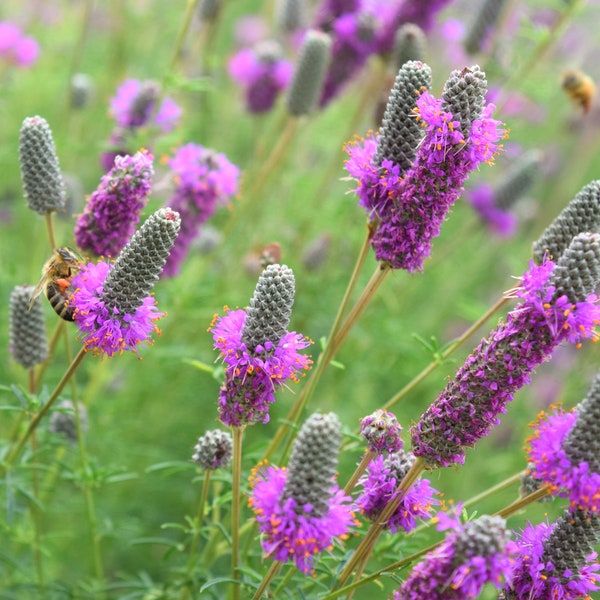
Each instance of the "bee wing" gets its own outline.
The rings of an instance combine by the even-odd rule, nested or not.
[[[42,292],[47,284],[48,278],[45,274],[40,280],[34,289],[30,297],[28,310],[31,310],[36,299]]]

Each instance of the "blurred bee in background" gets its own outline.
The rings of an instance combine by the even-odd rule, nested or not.
[[[30,297],[29,310],[38,296],[44,291],[54,311],[62,318],[67,321],[73,321],[74,308],[69,307],[68,302],[70,295],[69,289],[73,278],[83,262],[83,258],[74,250],[65,246],[56,249],[51,257],[42,268],[42,277]]]
[[[561,79],[561,87],[570,98],[575,103],[582,107],[584,113],[588,113],[596,94],[596,86],[593,80],[587,75],[581,71],[576,69],[571,69],[564,72]]]

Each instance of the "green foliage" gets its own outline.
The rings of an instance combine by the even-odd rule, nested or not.
[[[2,467],[0,530],[0,599],[223,599],[231,588],[231,472],[212,472],[205,501],[202,496],[205,477],[190,460],[197,437],[218,425],[216,400],[225,374],[207,331],[214,313],[248,304],[260,270],[256,266],[262,247],[278,241],[297,282],[290,328],[318,341],[311,348],[315,365],[330,343],[328,336],[366,232],[364,214],[344,177],[342,143],[377,127],[375,104],[389,87],[373,76],[381,66],[374,60],[337,100],[298,123],[294,139],[258,194],[248,195],[283,128],[285,112],[283,97],[271,113],[254,117],[245,112],[239,89],[227,74],[227,62],[236,48],[235,27],[240,17],[260,11],[256,1],[225,2],[215,29],[207,28],[194,16],[180,53],[173,56],[187,4],[156,1],[95,3],[91,2],[4,0],[0,18],[17,22],[41,44],[40,58],[33,67],[21,70],[0,61],[0,292],[6,307],[14,285],[35,285],[50,251],[43,218],[29,210],[23,196],[18,158],[19,130],[24,117],[39,114],[50,124],[64,177],[78,180],[69,214],[54,218],[56,244],[73,246],[73,215],[80,213],[103,173],[99,161],[113,127],[107,104],[124,78],[154,79],[185,109],[180,127],[165,135],[146,127],[136,133],[131,151],[148,146],[156,156],[154,190],[144,216],[164,205],[173,190],[168,168],[161,159],[191,141],[224,153],[244,171],[241,195],[228,207],[219,208],[208,224],[222,235],[220,243],[208,253],[193,249],[176,278],[159,280],[154,291],[160,308],[168,313],[154,347],[142,349],[143,361],[130,354],[102,361],[88,356],[59,397],[80,400],[88,410],[89,429],[75,445],[49,432],[47,414],[12,465]],[[448,358],[444,351],[516,281],[531,259],[531,244],[582,186],[600,173],[598,108],[583,116],[560,89],[559,72],[593,51],[597,6],[573,11],[557,0],[550,8],[565,17],[580,39],[576,50],[562,28],[554,35],[540,14],[549,2],[517,2],[516,25],[504,22],[491,52],[463,59],[483,66],[491,87],[501,87],[498,115],[512,130],[503,155],[469,179],[467,191],[484,182],[495,185],[521,149],[541,148],[545,157],[544,178],[516,208],[521,223],[514,238],[491,235],[463,198],[455,206],[421,274],[391,273],[324,373],[300,422],[313,411],[337,413],[344,426],[338,480],[343,487],[365,451],[357,432],[360,419],[386,403],[432,362],[436,368],[392,409],[406,432],[435,398],[467,354],[505,313],[498,312]],[[531,386],[519,392],[499,426],[468,453],[465,467],[427,475],[448,501],[466,501],[525,468],[523,448],[530,421],[552,400],[571,408],[581,399],[598,368],[597,349],[587,346],[578,351],[562,348],[551,364],[539,367]],[[10,358],[8,324],[0,330],[0,457],[4,462],[33,416],[43,408],[80,347],[74,324],[62,322],[49,306],[44,307],[49,334],[64,327],[40,383]],[[260,461],[280,424],[299,425],[287,415],[310,376],[277,392],[268,423],[245,431],[241,488],[241,598],[251,598],[272,562],[263,555],[259,534],[246,503],[249,471]],[[388,572],[385,568],[442,539],[428,523],[409,535],[382,535],[364,574],[384,570],[379,577],[357,589],[354,598],[388,598],[410,571],[405,566]],[[272,598],[324,598],[369,525],[364,523],[346,543],[324,553],[315,564],[315,577],[304,576],[287,563],[271,585]],[[437,92],[454,65],[437,28],[428,54]],[[88,106],[69,110],[69,80],[76,71],[90,75],[95,86]],[[516,498],[515,484],[468,508],[469,517],[496,512]],[[557,499],[550,505],[535,505],[508,521],[511,528],[563,512]],[[438,21],[469,16],[475,1],[457,0],[438,16]],[[377,267],[371,252],[358,279],[353,303]],[[317,267],[304,257],[317,240],[326,240]],[[261,15],[270,19],[273,2],[262,2]],[[376,90],[359,109],[362,90]],[[279,465],[282,446],[270,461]]]

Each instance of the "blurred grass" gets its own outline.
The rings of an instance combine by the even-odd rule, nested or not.
[[[90,412],[89,451],[99,469],[135,474],[134,478],[99,486],[96,499],[109,580],[145,572],[158,583],[168,580],[171,556],[165,544],[131,544],[137,538],[162,537],[178,542],[177,532],[160,527],[194,512],[201,484],[191,482],[193,469],[172,474],[146,471],[155,463],[189,460],[197,436],[219,425],[216,418],[217,381],[186,363],[189,358],[211,364],[216,359],[207,326],[223,305],[246,306],[257,278],[243,267],[246,255],[275,240],[282,244],[284,262],[295,270],[297,291],[292,327],[316,341],[311,351],[316,358],[319,339],[327,334],[365,233],[364,216],[344,181],[342,146],[348,117],[356,106],[361,83],[357,82],[341,99],[302,125],[280,172],[272,177],[258,200],[210,255],[191,255],[178,278],[159,282],[155,292],[161,307],[169,313],[155,346],[143,352],[143,361],[126,355],[102,362],[88,357],[76,378]],[[533,215],[509,241],[492,236],[480,226],[464,200],[460,200],[446,223],[422,275],[392,273],[336,358],[344,368],[329,367],[308,410],[337,411],[349,432],[355,432],[359,419],[384,403],[432,360],[430,354],[413,336],[445,344],[458,335],[512,285],[528,264],[531,243],[582,185],[598,175],[598,122],[578,117],[558,86],[559,70],[575,59],[592,65],[599,48],[590,48],[587,57],[570,57],[561,45],[519,83],[519,90],[547,114],[541,123],[500,114],[512,131],[507,146],[547,149],[546,173],[532,197]],[[18,19],[39,40],[42,50],[39,62],[30,70],[4,72],[0,81],[0,198],[11,218],[0,223],[0,294],[7,299],[14,284],[35,283],[48,252],[43,219],[28,211],[22,197],[17,150],[20,124],[27,115],[40,114],[51,124],[63,171],[78,178],[89,195],[102,175],[98,159],[112,126],[106,104],[123,77],[163,79],[186,3],[153,1],[95,3],[78,70],[92,75],[96,88],[92,104],[66,118],[66,96],[73,49],[81,27],[83,4],[59,0],[25,3],[8,0],[0,9],[0,19]],[[255,120],[245,114],[237,91],[224,72],[233,46],[233,28],[239,16],[255,11],[255,1],[228,3],[210,57],[211,75],[201,79],[198,56],[184,56],[192,82],[171,75],[168,81],[186,83],[167,90],[186,108],[184,126],[151,146],[157,158],[155,182],[160,182],[166,173],[158,159],[179,144],[194,141],[224,153],[243,169],[252,162],[257,140],[273,145],[279,114]],[[520,392],[495,432],[468,453],[465,468],[432,474],[432,482],[448,500],[470,498],[525,466],[522,447],[529,423],[542,406],[535,385]],[[45,508],[47,577],[72,583],[86,580],[91,570],[82,496],[76,483],[63,478]],[[495,323],[495,319],[396,407],[396,413],[406,430],[431,402],[471,348]],[[597,349],[588,346],[579,351],[570,371],[564,373],[559,397],[570,408],[585,395],[588,383],[597,370]],[[271,424],[247,430],[244,469],[251,468],[303,384],[280,392],[271,412]],[[7,360],[0,361],[0,383],[26,385],[26,374],[7,357],[8,331],[0,329],[0,345]],[[331,239],[324,264],[314,271],[303,266],[301,254],[321,234]],[[438,90],[454,65],[445,64],[443,51],[433,46],[430,58]],[[562,511],[560,506],[542,505],[510,520],[514,526]],[[501,156],[493,169],[484,168],[466,187],[478,181],[499,181],[508,161]],[[531,38],[512,36],[509,58],[517,63],[532,47]],[[67,363],[61,347],[44,381],[50,391]],[[340,481],[344,481],[360,457],[359,447],[341,456]],[[476,507],[479,512],[496,510],[514,497],[511,489]],[[57,220],[57,240],[72,245],[72,219]],[[505,80],[512,67],[492,62],[488,71],[491,84]],[[14,533],[17,559],[27,560],[28,532]],[[592,5],[577,15],[572,28],[585,28],[599,11]],[[324,192],[320,174],[336,156],[340,166]],[[210,224],[219,230],[227,228],[233,212],[221,209]],[[67,449],[63,474],[79,469],[76,451]],[[473,2],[454,2],[448,13],[466,14]],[[147,214],[165,201],[166,193],[160,190],[148,205]],[[551,377],[558,367],[549,364],[539,369],[536,380]],[[360,281],[364,286],[376,264],[371,255]],[[185,47],[190,52],[199,33],[197,21]],[[366,113],[358,135],[375,125]],[[1,405],[16,403],[9,391],[2,391]],[[54,312],[47,308],[49,331],[55,326]],[[367,586],[355,598],[367,597],[373,590]],[[186,87],[206,87],[205,91],[186,92]],[[530,10],[549,3],[529,2]]]

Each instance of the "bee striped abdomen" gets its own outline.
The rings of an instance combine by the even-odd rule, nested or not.
[[[74,321],[74,308],[70,307],[68,301],[70,296],[67,292],[69,287],[68,281],[66,286],[63,284],[64,280],[60,280],[48,282],[46,289],[46,295],[50,304],[55,312],[62,318],[67,321]]]

